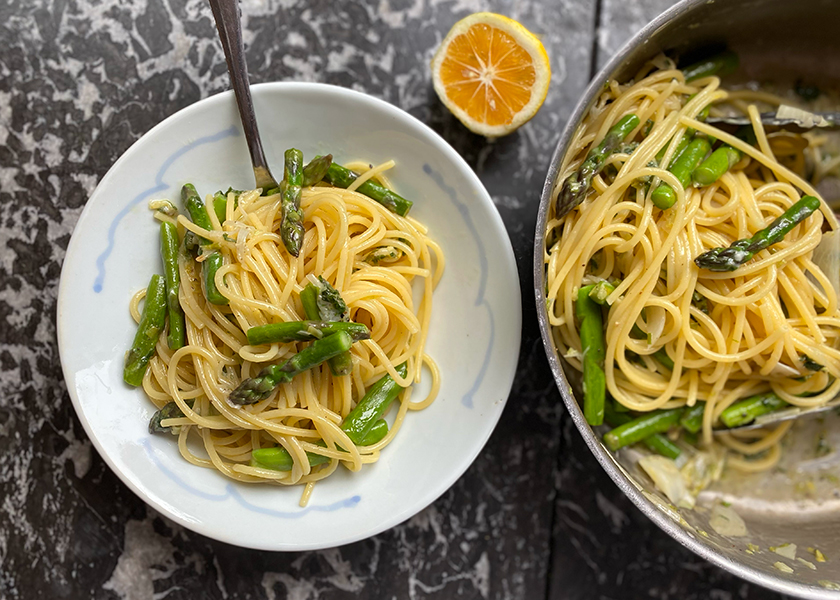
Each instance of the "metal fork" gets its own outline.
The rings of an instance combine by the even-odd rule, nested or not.
[[[760,113],[760,119],[763,125],[772,126],[802,131],[814,128],[823,129],[833,129],[840,128],[840,112],[811,112],[807,114],[814,115],[815,119],[778,118],[775,112]],[[711,116],[706,119],[708,123],[716,125],[720,124],[738,126],[750,125],[751,121],[748,116],[716,117]]]
[[[278,187],[277,180],[272,176],[263,151],[251,96],[242,35],[240,13],[237,0],[209,0],[226,59],[231,85],[234,91],[254,172],[256,187],[266,190]]]

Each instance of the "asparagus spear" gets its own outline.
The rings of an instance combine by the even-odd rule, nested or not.
[[[179,239],[177,228],[174,224],[163,221],[160,228],[161,238],[161,253],[164,269],[164,273],[166,285],[167,303],[169,322],[169,330],[167,338],[168,347],[172,350],[176,350],[184,346],[185,340],[185,316],[179,300],[180,276],[178,261]]]
[[[667,353],[664,347],[656,351],[652,355],[657,361],[668,369],[673,371],[674,367],[674,362]]]
[[[723,145],[712,152],[710,156],[697,166],[692,174],[693,181],[699,185],[704,186],[710,185],[715,182],[727,171],[741,160],[741,152],[728,145]]]
[[[406,216],[411,208],[413,203],[389,189],[379,185],[369,180],[361,184],[356,191],[372,199],[386,207],[390,211],[402,216]],[[325,179],[334,186],[342,188],[347,188],[358,178],[358,174],[344,167],[333,162],[329,167]]]
[[[703,415],[705,411],[705,402],[700,402],[691,407],[685,409],[683,414],[680,419],[680,425],[687,431],[694,434],[698,433],[702,427]]]
[[[364,324],[348,322],[296,321],[264,325],[249,328],[247,332],[248,343],[252,345],[267,344],[278,342],[283,343],[295,341],[312,341],[335,333],[339,331],[344,331],[350,335],[354,342],[365,339],[369,339],[370,333],[368,329]]]
[[[160,275],[156,274],[152,276],[147,290],[140,322],[131,348],[126,355],[124,371],[124,381],[133,386],[140,386],[150,359],[154,352],[160,333],[164,329],[167,305],[165,279]]]
[[[773,393],[769,392],[762,394],[756,395],[737,402],[730,406],[721,413],[720,418],[721,422],[728,428],[738,427],[749,424],[757,417],[780,409],[790,405]]]
[[[368,432],[360,439],[358,443],[354,442],[358,446],[369,446],[379,442],[386,436],[389,430],[388,423],[383,419],[378,419],[373,425]]]
[[[294,461],[288,451],[281,446],[253,450],[251,456],[251,466],[281,471],[290,471],[294,465]],[[329,462],[330,458],[326,456],[309,452],[306,452],[307,459],[311,467],[323,464]]]
[[[242,381],[238,387],[232,391],[228,398],[231,403],[240,405],[251,404],[267,398],[278,385],[291,381],[295,376],[318,365],[332,357],[348,350],[351,346],[353,341],[350,335],[344,331],[340,331],[316,341],[283,363],[268,366],[262,369],[256,377]]]
[[[660,410],[641,416],[615,428],[604,435],[604,442],[610,450],[615,451],[622,447],[644,440],[654,433],[666,433],[670,427],[678,423],[684,409],[680,409]]]
[[[738,150],[728,145],[722,145],[717,149],[705,160],[696,169],[692,176],[693,180],[700,185],[709,185],[715,182],[729,169],[742,159],[742,153]],[[756,145],[756,138],[755,133],[751,125],[745,125],[738,128],[734,135],[750,145]]]
[[[323,277],[319,276],[317,286],[311,283],[306,286],[311,291],[306,292],[308,297],[304,303],[304,309],[307,313],[309,319],[309,313],[317,310],[318,318],[328,322],[339,321],[349,321],[348,309],[339,292]],[[314,310],[312,305],[308,300],[313,296],[311,289],[314,290]]]
[[[216,305],[225,305],[229,304],[229,299],[220,292],[216,284],[215,279],[216,272],[225,264],[221,253],[217,251],[212,251],[202,263],[203,279],[206,296],[209,302]]]
[[[316,184],[324,179],[332,161],[332,155],[318,156],[308,163],[302,170],[302,178],[301,187],[308,187]],[[279,186],[268,191],[263,195],[271,195],[281,193],[285,190],[285,182],[281,182]]]
[[[310,283],[303,288],[299,295],[306,318],[312,320],[320,320],[320,312],[318,306],[318,301],[319,289],[314,284]]]
[[[659,433],[654,433],[649,436],[641,440],[644,445],[654,452],[672,459],[676,459],[681,454],[681,450],[663,434]],[[627,413],[617,412],[612,402],[607,402],[605,406],[605,420],[609,426],[615,428],[628,423],[633,420],[633,417]]]
[[[252,451],[251,466],[271,469],[281,471],[288,471],[292,469],[294,462],[287,450],[281,446],[256,449]],[[379,420],[374,425],[366,437],[357,445],[362,446],[370,446],[382,440],[388,432],[388,426],[386,420]],[[329,462],[330,458],[316,453],[306,452],[309,464],[312,467]],[[326,446],[323,441],[319,441],[317,445]]]
[[[310,161],[303,169],[302,178],[302,187],[308,187],[317,184],[325,178],[332,162],[332,154],[323,156],[319,156]]]
[[[592,286],[588,296],[599,305],[603,305],[606,303],[607,297],[615,291],[615,286],[605,280],[601,280]]]
[[[281,181],[279,185],[264,192],[262,196],[269,196],[277,194],[282,194],[285,189],[285,181]]]
[[[199,251],[200,246],[199,239],[192,231],[186,230],[184,237],[184,246],[185,250],[189,253],[195,258]]]
[[[188,183],[182,187],[181,194],[182,201],[193,222],[201,228],[209,231],[212,230],[212,225],[206,211],[204,203],[201,199],[195,187],[192,184]],[[210,245],[211,241],[205,238],[199,237],[201,245]]]
[[[284,180],[285,186],[282,193],[282,200],[283,214],[280,229],[281,238],[287,250],[295,257],[299,255],[304,235],[303,214],[300,209],[301,191],[301,185],[303,180],[302,169],[303,154],[298,150],[293,148],[285,151],[285,167]]]
[[[386,374],[372,386],[368,389],[365,395],[348,415],[340,427],[356,445],[370,445],[361,443],[370,432],[372,427],[380,420],[394,400],[404,388],[398,385],[390,375]],[[407,363],[403,363],[395,369],[401,377],[407,377]]]
[[[173,427],[165,427],[161,425],[161,421],[172,418],[179,418],[185,416],[178,406],[174,401],[171,401],[154,413],[149,423],[149,431],[151,434],[160,433],[175,433]],[[193,400],[187,400],[186,402],[191,408],[193,405]]]
[[[301,299],[306,317],[311,320],[322,320],[326,322],[349,322],[347,306],[336,289],[331,286],[324,278],[319,276],[319,286],[309,283],[301,293]],[[330,359],[329,364],[332,373],[336,376],[341,376],[349,374],[353,367],[351,355],[349,351]]]
[[[213,201],[213,209],[220,223],[224,223],[226,219],[226,212],[228,195],[233,192],[234,196],[234,208],[237,208],[239,196],[244,192],[239,190],[235,190],[232,188],[228,188],[227,192],[218,191],[214,194]]]
[[[676,161],[688,145],[697,131],[692,128],[687,128],[679,142],[671,158],[671,165]],[[710,105],[706,105],[694,118],[699,121],[704,121],[708,118],[710,110]],[[671,139],[660,149],[655,158],[658,163],[662,161],[667,150],[670,145]],[[695,95],[691,95],[688,99],[690,101]]]
[[[692,139],[694,134],[693,130],[687,129],[677,145],[671,159],[670,163],[673,165],[680,157]],[[670,146],[671,140],[669,140],[660,150],[655,157],[658,164],[662,161],[669,146]]]
[[[712,248],[694,259],[699,268],[717,272],[734,271],[754,257],[756,253],[767,248],[773,244],[782,241],[785,235],[820,207],[820,200],[813,196],[804,196],[776,219],[766,228],[759,231],[750,238],[736,241],[727,248]]]
[[[225,195],[220,191],[214,194],[213,201],[213,208],[216,215],[220,223],[224,223],[226,219],[226,215],[227,199]]]
[[[199,241],[202,254],[207,256],[202,262],[202,277],[204,285],[205,296],[210,303],[218,305],[224,305],[230,302],[218,289],[215,282],[215,274],[223,264],[223,259],[220,252],[209,247],[212,243],[207,239],[200,236]],[[194,223],[205,230],[212,230],[212,226],[204,204],[193,185],[188,183],[183,186],[181,194],[184,205]]]
[[[737,69],[739,63],[738,54],[728,50],[699,61],[682,69],[686,82],[688,82],[713,75],[725,76],[733,72]]]
[[[815,361],[806,355],[802,355],[799,359],[803,362],[803,366],[807,369],[811,371],[819,371],[824,370],[825,366]]]
[[[669,165],[668,170],[676,176],[683,188],[687,188],[691,182],[692,173],[711,148],[709,141],[702,137],[694,137],[680,156]],[[651,200],[658,208],[665,210],[671,207],[676,201],[676,194],[672,187],[665,183],[661,183],[651,194]]]
[[[639,124],[640,120],[636,115],[630,114],[620,119],[607,133],[599,145],[591,150],[579,168],[566,179],[558,196],[555,211],[558,216],[564,215],[582,202],[590,188],[592,178],[600,172],[609,156],[617,151],[625,139]]]
[[[588,296],[595,286],[591,285],[582,287],[579,291],[576,306],[576,314],[580,322],[580,336],[582,348],[584,407],[584,414],[588,423],[594,426],[603,424],[606,387],[604,369],[605,345],[603,323],[600,306]]]

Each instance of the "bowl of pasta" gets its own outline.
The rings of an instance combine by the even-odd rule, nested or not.
[[[361,93],[323,84],[273,82],[252,87],[267,158],[283,179],[272,189],[256,188],[232,92],[207,98],[167,118],[126,151],[99,184],[82,213],[68,247],[60,283],[57,321],[61,359],[71,400],[94,446],[117,475],[149,505],[189,529],[231,544],[269,550],[299,550],[336,546],[365,538],[408,519],[446,491],[476,457],[499,419],[511,386],[518,353],[521,323],[517,272],[508,236],[487,192],[463,159],[429,128],[396,107]]]
[[[534,260],[535,291],[542,336],[561,396],[586,443],[608,474],[642,511],[678,541],[710,561],[745,578],[783,592],[807,598],[833,598],[840,589],[840,567],[829,558],[839,550],[838,482],[840,423],[832,412],[793,421],[801,412],[831,406],[840,393],[840,251],[833,202],[840,200],[840,134],[819,116],[840,108],[840,71],[833,30],[823,24],[840,20],[837,4],[689,0],[664,12],[622,48],[594,79],[563,132],[544,186],[537,227]]]

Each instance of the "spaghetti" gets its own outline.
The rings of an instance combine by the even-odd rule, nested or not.
[[[820,406],[840,393],[840,312],[834,274],[821,269],[814,250],[838,224],[825,202],[781,239],[733,271],[717,272],[700,268],[694,262],[703,252],[754,236],[798,202],[803,194],[819,196],[805,175],[803,152],[807,142],[791,145],[791,134],[766,134],[755,102],[777,101],[778,97],[747,91],[730,92],[722,88],[718,76],[704,76],[690,82],[668,59],[658,58],[658,70],[649,64],[629,85],[610,80],[571,141],[560,170],[554,201],[616,124],[627,115],[637,115],[637,124],[591,179],[591,194],[564,215],[556,208],[547,225],[546,275],[549,319],[558,349],[572,369],[584,371],[585,350],[575,309],[580,288],[603,281],[604,378],[606,390],[618,410],[644,415],[656,411],[675,415],[660,432],[680,416],[667,410],[703,406],[701,443],[710,444],[722,413],[740,399],[770,392],[791,406]],[[685,137],[734,148],[737,162],[709,185],[685,185],[671,169]],[[779,458],[779,442],[790,426],[785,423],[772,428],[714,436],[731,451],[730,466],[745,470],[769,469]],[[704,122],[704,109],[745,111],[750,117],[755,143]],[[650,199],[660,183],[671,187],[677,202],[662,211]],[[681,430],[681,441],[692,437]]]
[[[342,464],[354,472],[375,461],[400,430],[407,412],[430,406],[440,386],[440,374],[434,361],[424,351],[432,311],[432,293],[444,270],[444,256],[421,222],[401,216],[357,191],[320,184],[303,188],[300,201],[306,227],[298,257],[287,252],[279,232],[283,215],[283,192],[262,196],[260,190],[227,194],[222,220],[212,207],[212,195],[204,203],[212,228],[204,229],[183,215],[168,216],[156,211],[156,218],[176,224],[183,239],[189,232],[209,242],[222,256],[222,265],[214,275],[215,286],[229,303],[220,306],[207,301],[200,273],[203,254],[194,259],[182,248],[179,257],[180,286],[179,301],[186,318],[186,344],[173,352],[161,334],[141,386],[159,410],[174,401],[176,417],[160,419],[160,425],[177,433],[180,453],[191,464],[214,469],[237,481],[305,485],[301,505],[308,501],[314,483],[331,475]],[[337,290],[347,307],[350,320],[367,326],[369,337],[351,345],[352,371],[336,377],[325,362],[299,374],[263,399],[245,406],[229,402],[230,393],[267,364],[278,364],[307,346],[303,341],[249,345],[247,331],[261,325],[306,320],[300,293],[317,276]],[[366,446],[355,444],[340,425],[374,382],[388,375],[402,389],[396,416],[383,439]],[[255,449],[283,448],[294,463],[286,470],[272,469],[251,460]],[[431,391],[425,399],[412,402],[410,385],[419,381],[424,370],[431,374]],[[388,186],[381,172],[393,165],[389,163],[360,176],[356,187],[368,179]],[[139,304],[145,292],[135,295],[130,308],[135,319],[140,320]]]

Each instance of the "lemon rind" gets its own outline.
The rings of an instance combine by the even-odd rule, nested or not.
[[[534,35],[518,22],[499,14],[486,12],[479,12],[468,16],[455,23],[442,42],[431,62],[434,89],[443,103],[462,124],[474,133],[488,137],[500,137],[511,133],[526,123],[536,115],[546,98],[551,77],[550,61],[543,45]],[[511,35],[522,48],[531,56],[536,74],[536,83],[531,89],[531,97],[528,103],[517,112],[510,123],[491,126],[474,119],[453,102],[449,98],[438,74],[449,46],[454,38],[464,33],[475,23],[486,23]]]

